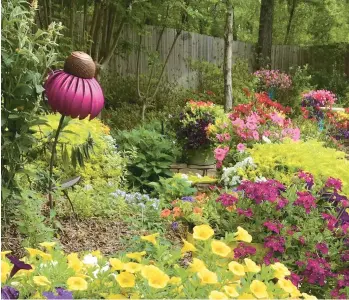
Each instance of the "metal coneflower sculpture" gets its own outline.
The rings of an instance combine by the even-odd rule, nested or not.
[[[49,174],[49,202],[50,208],[53,208],[52,193],[52,177],[54,160],[59,134],[62,128],[65,116],[69,116],[75,118],[83,119],[87,117],[91,120],[97,116],[101,111],[104,105],[104,97],[103,92],[97,80],[94,78],[96,70],[95,63],[89,55],[83,52],[75,51],[66,59],[63,70],[57,70],[52,72],[45,83],[44,87],[48,103],[54,112],[58,112],[62,115],[60,119],[59,123],[52,146]]]

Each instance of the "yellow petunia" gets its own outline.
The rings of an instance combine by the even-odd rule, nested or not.
[[[45,248],[49,251],[51,251],[56,244],[56,242],[43,242],[39,244],[41,246]]]
[[[190,269],[188,269],[192,272],[199,272],[204,269],[206,269],[206,267],[203,261],[199,259],[195,258],[194,257],[192,263],[190,263]]]
[[[141,262],[142,259],[145,254],[146,256],[146,251],[141,251],[143,252],[137,252],[127,253],[126,256],[127,257],[131,259],[133,259],[139,262]]]
[[[209,295],[209,299],[212,300],[216,300],[214,299],[221,300],[219,299],[225,300],[229,299],[223,292],[215,291],[211,291],[211,293]]]
[[[153,265],[148,265],[150,266],[143,266],[141,271],[141,275],[145,278],[147,279],[151,274],[155,272],[159,271],[161,270],[157,267]]]
[[[46,278],[48,277],[42,276],[34,276],[33,279],[33,281],[36,285],[41,286],[50,286],[51,284],[51,282]]]
[[[127,297],[121,294],[101,294],[105,300],[106,299],[110,300],[117,299],[128,299]]]
[[[5,259],[7,254],[12,253],[12,251],[8,251],[10,250],[6,251],[2,251],[1,254],[1,259],[4,260]]]
[[[234,298],[238,297],[239,295],[239,294],[236,290],[236,286],[234,285],[226,285],[228,286],[224,286],[223,288],[225,292],[229,297]]]
[[[9,274],[10,274],[11,269],[12,269],[10,265],[10,264],[5,261],[1,261],[1,281],[2,283],[6,282],[7,279]]]
[[[40,250],[32,248],[25,248],[28,252],[31,258],[33,257],[40,256],[44,260],[48,261],[53,259],[52,258],[51,254],[48,254]]]
[[[135,273],[141,271],[143,266],[141,264],[132,262],[128,262],[128,263],[123,264],[123,270],[125,270],[127,272],[131,273]]]
[[[157,243],[156,239],[159,235],[159,233],[153,233],[155,234],[145,236],[141,236],[141,239],[145,241],[147,241],[153,244],[154,245],[158,244]]]
[[[94,250],[96,251],[92,251],[91,254],[92,255],[98,258],[99,259],[103,257],[103,256],[100,250]]]
[[[281,263],[277,262],[273,264],[272,263],[271,268],[275,271],[274,276],[278,279],[282,279],[286,276],[289,276],[291,274],[287,267]]]
[[[115,258],[111,258],[110,257],[109,262],[111,266],[113,271],[117,270],[121,270],[123,269],[123,265],[124,265],[120,259]]]
[[[121,287],[123,288],[127,288],[134,287],[135,285],[135,277],[132,273],[126,272],[121,272],[120,274],[116,276],[116,280]]]
[[[294,286],[293,290],[290,294],[291,298],[296,299],[294,298],[298,298],[302,296],[301,292],[299,291],[297,287]]]
[[[68,267],[72,269],[77,273],[80,272],[84,265],[82,261],[78,258],[78,254],[76,253],[72,253],[67,256],[68,263]]]
[[[180,277],[179,277],[174,276],[170,278],[169,283],[170,284],[174,285],[178,285],[181,284],[182,281]]]
[[[228,264],[228,266],[229,270],[235,274],[237,276],[241,277],[245,275],[245,270],[244,266],[239,263],[235,261],[233,261]]]
[[[237,232],[235,234],[235,239],[238,241],[243,241],[249,243],[251,243],[252,239],[252,237],[246,230],[239,226],[237,228]]]
[[[197,250],[193,244],[183,239],[182,238],[183,244],[183,246],[181,250],[181,253],[189,252],[193,252],[197,251]]]
[[[149,286],[154,288],[158,289],[166,287],[170,279],[168,275],[159,269],[149,274],[148,272],[147,277],[147,278]]]
[[[67,281],[68,290],[75,291],[82,291],[87,289],[88,287],[87,281],[84,279],[80,277],[69,277]]]
[[[244,293],[240,295],[237,299],[255,299],[255,298],[252,294],[246,293]]]
[[[284,291],[288,293],[292,293],[293,292],[295,287],[291,281],[283,278],[278,280],[278,284]]]
[[[256,264],[255,262],[248,258],[246,258],[244,259],[245,265],[245,271],[247,272],[256,273],[260,272],[261,268],[261,267]]]
[[[208,270],[209,269],[204,269],[199,272],[198,273],[198,277],[200,278],[201,282],[201,284],[214,284],[218,283],[217,274],[213,272]]]
[[[317,300],[317,297],[310,295],[306,293],[302,293],[302,295],[304,299]]]
[[[260,299],[263,298],[268,298],[267,287],[264,283],[258,280],[253,280],[250,286],[250,290],[256,298]]]
[[[213,253],[220,256],[225,257],[227,257],[230,252],[231,252],[231,248],[228,246],[223,242],[215,240],[214,239],[211,243],[211,248]]]
[[[213,236],[214,234],[214,232],[212,228],[208,225],[198,225],[200,226],[195,226],[193,230],[193,238],[199,240],[206,240]]]

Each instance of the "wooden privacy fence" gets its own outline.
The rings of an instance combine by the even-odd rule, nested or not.
[[[172,82],[177,81],[181,86],[188,87],[195,87],[197,83],[197,78],[195,70],[191,70],[190,61],[196,61],[200,60],[209,62],[222,67],[224,56],[224,39],[190,32],[183,31],[176,43],[165,70],[165,78]],[[122,75],[136,75],[137,71],[137,46],[139,42],[139,36],[136,31],[130,27],[126,26],[123,31],[121,38],[134,46],[132,51],[127,55],[114,55],[109,64],[108,70],[111,75],[116,73]],[[309,59],[309,51],[298,46],[278,45],[272,46],[272,68],[287,71],[290,67],[304,65]],[[148,54],[155,51],[161,29],[153,26],[148,26],[146,30],[150,33],[143,37],[142,42],[142,49],[140,57],[140,74],[147,74],[149,70]],[[246,59],[252,72],[255,61],[255,50],[253,44],[237,41],[233,41],[233,62],[238,58]],[[176,34],[176,29],[165,29],[160,44],[159,51],[161,62],[165,60]]]

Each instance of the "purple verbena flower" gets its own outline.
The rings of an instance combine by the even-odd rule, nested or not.
[[[185,196],[181,198],[182,201],[189,202],[194,202],[194,198],[190,196]]]
[[[252,218],[253,216],[253,212],[251,208],[246,209],[246,210],[238,208],[236,210],[239,215],[243,215],[248,218]]]
[[[267,248],[268,248],[275,252],[279,252],[281,253],[285,252],[285,238],[281,236],[272,235],[270,236],[265,237],[264,242],[264,247]]]
[[[280,233],[280,231],[283,227],[283,226],[280,222],[276,221],[267,221],[263,223],[264,226],[268,228],[268,230],[269,230],[278,234]]]
[[[233,205],[237,203],[238,199],[238,198],[232,195],[227,193],[222,193],[216,200],[216,202],[220,202],[223,206],[228,207]]]
[[[18,299],[19,297],[19,291],[12,287],[8,286],[3,286],[1,289],[1,299],[7,300],[12,299]]]
[[[316,208],[316,202],[315,204],[316,199],[315,198],[312,194],[307,191],[303,191],[305,192],[297,192],[298,197],[294,203],[294,205],[298,206],[302,206],[304,207],[306,212],[309,213],[310,213],[311,208]]]
[[[323,243],[319,243],[316,245],[316,249],[320,251],[323,255],[327,255],[329,251],[328,248],[327,244],[322,242]]]
[[[250,255],[255,255],[256,251],[256,248],[252,246],[247,245],[243,243],[239,243],[237,247],[233,249],[234,253],[234,258],[236,258],[236,259],[248,257]]]

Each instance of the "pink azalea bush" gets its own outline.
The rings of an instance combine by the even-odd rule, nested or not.
[[[265,94],[256,94],[256,100],[247,104],[242,104],[235,106],[231,112],[225,115],[225,118],[208,127],[208,133],[211,139],[217,145],[216,149],[217,153],[223,153],[221,149],[234,148],[233,143],[237,144],[236,151],[243,152],[247,146],[257,142],[280,142],[287,138],[297,141],[300,139],[300,129],[292,124],[291,119],[287,116],[290,111],[290,109],[278,103],[273,101]],[[219,167],[227,155],[224,151],[225,156],[219,155],[221,159],[217,159]]]
[[[292,86],[292,81],[290,77],[285,73],[281,72],[278,70],[271,70],[263,69],[255,72],[254,75],[255,76],[259,79],[260,83],[261,86],[264,91],[268,90],[270,88],[275,88],[283,90],[288,89]]]

